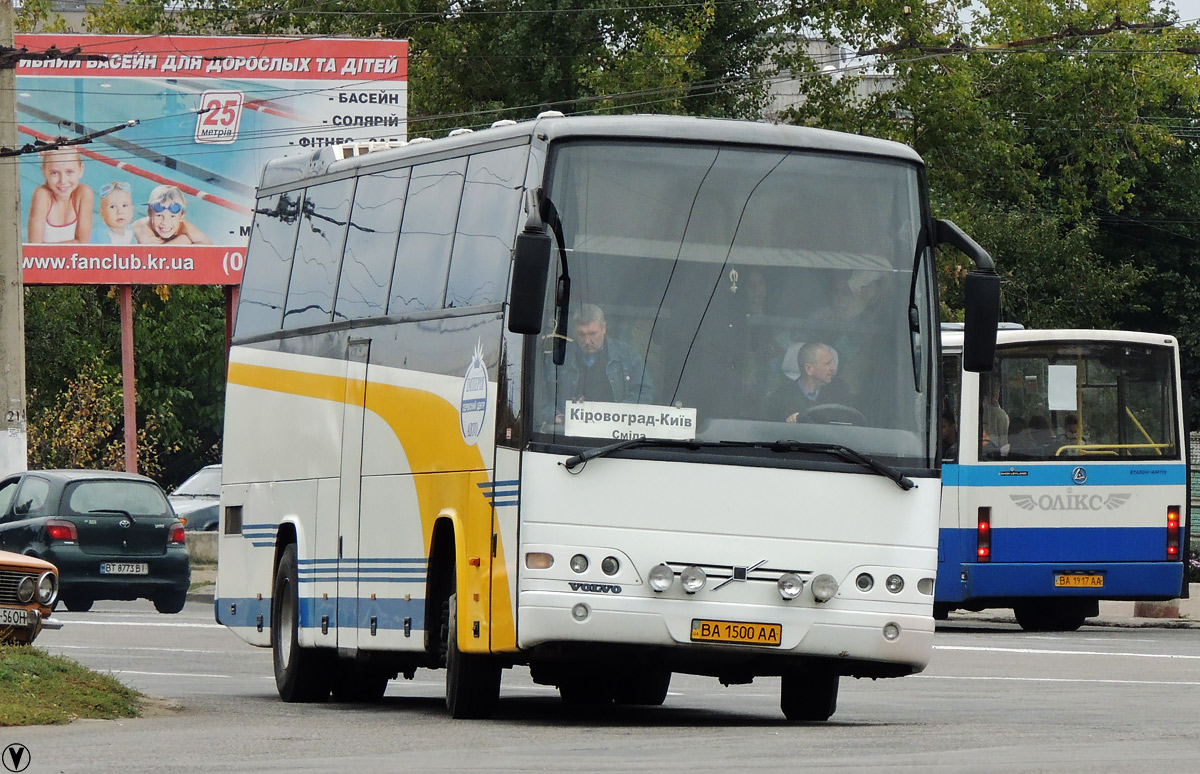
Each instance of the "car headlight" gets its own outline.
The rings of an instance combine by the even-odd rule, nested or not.
[[[58,579],[55,573],[51,572],[44,572],[38,580],[37,589],[37,596],[39,603],[49,606],[53,604],[57,597],[58,587]]]
[[[34,598],[36,587],[36,583],[33,577],[29,576],[23,576],[18,584],[17,591],[17,600],[24,604],[30,603]]]

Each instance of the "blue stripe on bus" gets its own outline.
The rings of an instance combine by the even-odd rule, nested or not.
[[[1030,464],[1017,462],[1005,464],[950,464],[942,467],[942,483],[948,486],[1041,486],[1180,486],[1187,483],[1187,467],[1182,463],[1158,464],[1138,464],[1134,463],[1106,464],[1078,461],[1067,463],[1044,463]],[[1082,468],[1088,477],[1084,484],[1076,484],[1074,473],[1076,468]]]
[[[1122,561],[1166,561],[1167,532],[1165,525],[1161,527],[1077,527],[1037,528],[1015,527],[993,528],[991,532],[991,562]],[[939,537],[940,547],[946,560],[958,559],[975,563],[976,529],[941,529]]]
[[[1013,487],[1054,486],[1087,486],[1184,485],[1187,480],[1186,466],[1182,463],[1160,464],[1139,464],[1135,463],[1105,464],[1079,460],[1069,463],[1042,463],[1032,464],[1017,462],[1004,465],[993,464],[965,465],[943,465],[943,485]],[[1074,480],[1074,470],[1081,468],[1086,472],[1086,481],[1080,485]]]
[[[299,625],[303,628],[320,628],[322,616],[329,616],[330,626],[353,626],[369,632],[372,616],[376,618],[376,630],[404,630],[404,618],[410,618],[409,630],[424,630],[424,624],[425,598],[399,599],[340,598],[334,599],[302,598],[299,605]],[[271,599],[243,598],[218,598],[214,602],[218,623],[231,627],[244,627],[257,628],[257,617],[262,614],[264,630],[270,627]],[[357,601],[357,621],[348,620],[354,601]],[[337,619],[340,610],[342,618]]]

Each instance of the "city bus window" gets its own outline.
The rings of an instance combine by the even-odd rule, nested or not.
[[[402,168],[377,172],[360,178],[356,190],[335,306],[334,320],[358,319],[385,315],[388,289],[392,274],[401,221],[408,184],[409,168]]]
[[[528,147],[521,146],[474,155],[469,159],[454,243],[446,302],[447,307],[461,307],[500,302],[504,298],[511,254],[518,218],[521,212],[520,200],[524,182]]]
[[[291,268],[298,227],[302,191],[293,191],[259,199],[252,229],[247,263],[242,282],[235,331],[237,336],[249,336],[278,330],[281,326],[284,297]]]
[[[447,274],[467,159],[459,157],[413,167],[403,219],[388,307],[388,314],[401,314],[442,308]]]
[[[288,289],[287,304],[282,326],[286,329],[329,322],[332,318],[333,296],[346,235],[347,224],[354,187],[354,179],[347,179],[310,187],[306,191],[301,214],[301,223],[296,248],[296,256]]]

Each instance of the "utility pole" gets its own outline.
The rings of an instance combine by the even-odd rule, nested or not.
[[[4,411],[0,428],[0,476],[26,470],[28,465],[27,426],[25,395],[25,359],[23,292],[20,227],[19,156],[0,157],[0,382],[0,410]],[[0,147],[16,148],[18,143],[16,99],[16,58],[6,56],[0,63]],[[0,48],[10,53],[14,47],[15,14],[12,0],[0,0]]]

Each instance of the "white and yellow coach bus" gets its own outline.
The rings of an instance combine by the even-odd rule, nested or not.
[[[231,350],[226,405],[217,618],[250,643],[273,647],[278,692],[286,701],[380,698],[390,679],[423,668],[446,668],[446,702],[454,717],[485,717],[496,710],[504,668],[520,665],[571,702],[663,703],[672,672],[714,676],[727,685],[780,675],[782,712],[792,720],[826,720],[835,709],[840,676],[895,677],[922,671],[931,653],[938,529],[937,374],[939,343],[932,247],[949,241],[976,262],[967,280],[967,368],[992,362],[999,283],[988,255],[952,224],[930,217],[920,157],[902,145],[825,131],[743,122],[672,117],[565,117],[546,113],[536,119],[363,154],[341,147],[271,162],[263,172]]]

